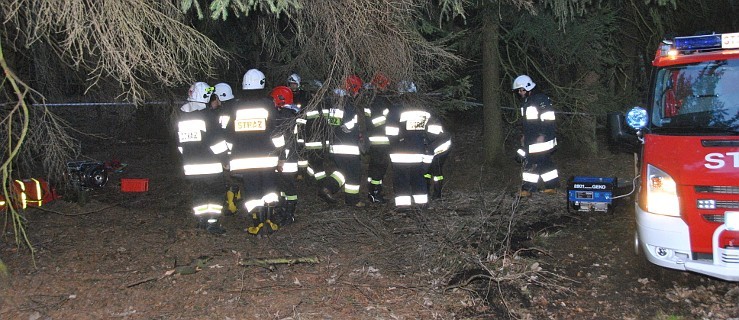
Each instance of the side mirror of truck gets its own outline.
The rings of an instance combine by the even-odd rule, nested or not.
[[[613,148],[626,152],[638,152],[641,144],[641,131],[646,127],[648,116],[646,110],[640,107],[633,107],[625,116],[623,113],[615,112],[607,114],[607,123],[609,134],[609,142]],[[634,129],[629,131],[629,128]]]

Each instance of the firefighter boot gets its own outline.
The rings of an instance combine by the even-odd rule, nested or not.
[[[264,231],[264,235],[270,234],[280,229],[276,222],[278,218],[275,205],[271,204],[266,207],[265,221],[263,229],[259,231]]]
[[[228,209],[227,214],[231,215],[235,214],[238,210],[238,206],[236,204],[240,199],[240,191],[238,186],[231,186],[227,192],[226,195],[227,205]]]
[[[247,232],[253,235],[259,235],[264,227],[266,218],[267,208],[263,206],[252,209],[252,221],[251,226],[247,227]]]
[[[328,203],[335,203],[338,201],[331,190],[326,187],[322,187],[319,192],[318,196]]]
[[[384,198],[382,191],[382,185],[369,184],[369,190],[368,198],[371,203],[378,203],[382,204],[387,202]]]
[[[295,220],[294,214],[295,215],[297,200],[288,200],[285,204],[284,210],[280,211],[280,216],[278,220],[278,225],[282,227],[292,224]]]
[[[214,217],[211,218],[207,220],[207,225],[205,229],[205,230],[211,234],[220,235],[226,233],[225,229],[223,229],[218,221],[218,219]]]
[[[431,199],[439,199],[443,196],[441,194],[443,186],[443,180],[434,180],[433,183],[433,191],[431,195]]]
[[[352,207],[361,208],[366,206],[366,202],[362,201],[360,194],[345,194],[345,204],[348,206]]]
[[[208,219],[204,217],[198,217],[197,222],[196,229],[201,229],[206,230],[208,225]]]

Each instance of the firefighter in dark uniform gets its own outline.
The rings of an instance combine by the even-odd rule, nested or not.
[[[329,110],[325,110],[324,115],[329,126],[333,129],[329,138],[329,158],[334,165],[333,170],[325,181],[318,195],[331,204],[338,201],[334,195],[343,187],[345,204],[349,206],[362,207],[366,205],[359,196],[361,176],[361,159],[359,143],[360,133],[357,114],[352,98],[357,96],[362,85],[361,79],[354,75],[347,78],[345,89],[336,89],[332,97]]]
[[[292,92],[293,100],[293,105],[300,111],[295,121],[295,127],[294,132],[298,145],[295,151],[298,158],[298,167],[301,172],[306,172],[309,163],[305,149],[306,128],[307,121],[304,109],[308,104],[310,100],[310,96],[301,86],[301,77],[297,73],[293,73],[288,77],[287,82],[288,86]]]
[[[217,100],[210,102],[213,103],[219,103],[220,107],[219,110],[220,112],[219,121],[224,131],[229,121],[229,115],[234,106],[237,102],[233,94],[233,91],[230,85],[226,83],[219,83],[214,86],[215,90],[211,97]],[[224,173],[226,177],[226,200],[227,208],[226,214],[234,215],[238,210],[237,203],[241,200],[240,183],[231,174],[227,169]],[[224,156],[224,167],[228,168],[228,158]]]
[[[388,96],[388,87],[390,83],[389,79],[382,74],[377,73],[370,82],[367,87],[373,94],[369,107],[369,113],[366,119],[366,130],[368,135],[369,145],[368,182],[368,197],[370,202],[377,203],[386,203],[383,192],[383,179],[387,171],[390,161],[388,153],[389,144],[389,140],[385,133],[385,129],[386,117],[388,113],[391,102]]]
[[[250,234],[263,235],[279,229],[278,225],[272,220],[278,200],[277,178],[276,171],[278,164],[278,154],[285,142],[282,134],[275,130],[276,111],[271,100],[264,90],[266,80],[264,74],[256,69],[250,69],[244,74],[242,84],[242,95],[230,111],[226,132],[231,149],[229,164],[230,171],[241,176],[243,189],[241,191],[246,211],[252,215],[252,224],[247,230]]]
[[[198,220],[198,227],[204,229],[213,234],[222,234],[226,231],[220,226],[218,220],[223,208],[222,201],[223,183],[221,155],[226,153],[227,147],[222,128],[218,122],[219,114],[217,110],[209,107],[210,97],[214,88],[203,82],[196,82],[190,87],[188,95],[188,102],[181,107],[177,120],[178,149],[181,155],[183,169],[186,179],[190,182],[191,188],[190,198],[193,212]]]
[[[544,186],[542,192],[549,194],[556,194],[559,181],[557,168],[551,156],[557,144],[555,133],[556,128],[555,113],[550,98],[539,91],[530,77],[526,75],[520,75],[513,82],[512,89],[522,100],[521,106],[522,126],[523,135],[521,139],[522,147],[517,152],[519,157],[523,159],[522,188],[520,192],[520,196],[528,196],[537,191],[539,182]]]
[[[302,130],[299,129],[298,135],[303,137],[302,151],[301,154],[307,162],[306,171],[311,178],[318,186],[322,186],[326,177],[325,164],[328,151],[328,139],[330,127],[326,121],[325,113],[326,115],[329,109],[327,102],[324,100],[314,107],[310,107],[303,105],[301,109],[302,111],[300,118],[305,120],[305,124],[302,125]]]
[[[297,128],[296,123],[300,111],[294,103],[293,96],[293,92],[288,86],[280,86],[273,88],[270,94],[273,100],[274,106],[278,112],[277,117],[277,131],[285,133],[286,146],[280,154],[280,164],[278,168],[279,173],[279,183],[281,210],[278,222],[280,226],[291,224],[294,220],[298,197],[296,182],[296,178],[298,173],[298,157],[297,150],[299,146],[296,132]]]
[[[438,199],[442,197],[441,193],[443,189],[444,183],[443,167],[449,155],[452,142],[451,141],[451,135],[439,124],[429,128],[430,131],[437,135],[437,146],[433,148],[427,148],[427,155],[434,156],[428,171],[425,175],[429,196],[431,200]]]
[[[398,84],[398,91],[400,95],[397,102],[390,108],[385,129],[390,142],[389,154],[393,171],[393,188],[395,195],[395,207],[400,210],[408,209],[412,207],[425,208],[428,203],[427,185],[424,176],[433,160],[433,155],[426,150],[439,150],[445,139],[440,139],[441,126],[437,121],[414,94],[417,90],[413,82],[403,81]]]

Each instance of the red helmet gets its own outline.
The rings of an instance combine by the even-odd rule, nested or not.
[[[293,92],[289,87],[285,86],[278,86],[273,89],[270,94],[273,99],[275,105],[278,109],[282,108],[286,105],[290,105],[293,104]]]
[[[374,89],[386,89],[390,83],[390,81],[385,75],[381,73],[377,73],[373,78],[370,83]]]
[[[357,95],[363,84],[362,81],[358,76],[354,75],[350,75],[346,80],[345,87],[346,91],[351,93],[353,95]]]

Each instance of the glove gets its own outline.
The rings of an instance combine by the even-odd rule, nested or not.
[[[522,163],[525,161],[526,157],[526,152],[522,149],[524,148],[519,148],[516,153],[515,159],[517,163]]]

